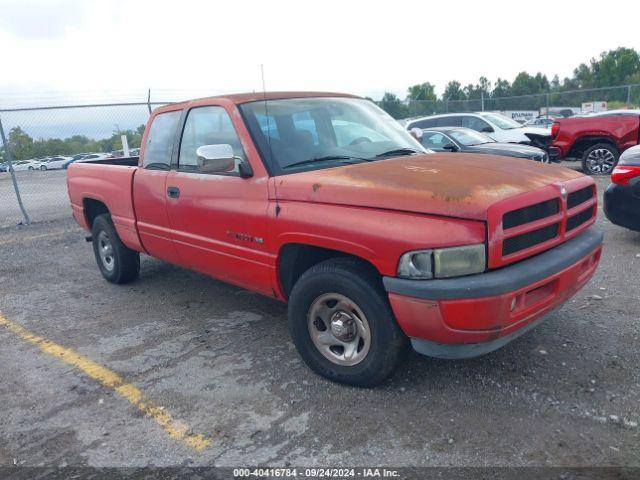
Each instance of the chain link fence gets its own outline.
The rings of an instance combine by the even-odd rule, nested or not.
[[[387,105],[380,101],[381,106],[398,119],[446,113],[456,113],[486,111],[515,112],[527,112],[529,117],[546,114],[548,108],[550,113],[577,113],[583,111],[583,104],[589,104],[585,110],[597,109],[602,102],[606,102],[607,109],[636,108],[640,107],[640,84],[634,84],[615,87],[600,88],[504,97],[497,97],[483,96],[479,98],[459,100],[447,98],[435,100],[417,101],[404,101],[394,105]]]
[[[66,184],[66,169],[68,162],[80,154],[121,155],[122,145],[121,137],[125,134],[130,149],[138,148],[150,110],[159,103],[152,104],[142,103],[100,104],[81,106],[34,107],[26,108],[0,109],[0,120],[4,134],[0,156],[0,228],[20,223],[58,219],[70,215]]]
[[[109,154],[122,149],[121,136],[126,135],[130,149],[139,147],[142,131],[152,108],[169,102],[150,102],[150,92],[144,103],[96,103],[89,105],[32,106],[0,109],[0,120],[6,137],[0,149],[0,228],[30,221],[43,221],[59,219],[70,215],[66,185],[66,170],[63,164],[78,154],[86,153]],[[607,108],[637,108],[640,104],[640,84],[615,87],[544,94],[459,100],[446,99],[433,101],[377,103],[397,119],[442,113],[481,111],[499,111],[507,113],[524,112],[531,116],[550,112],[564,114],[580,112],[585,103],[607,102]],[[177,91],[163,94],[176,99],[200,96],[211,92],[196,92]]]

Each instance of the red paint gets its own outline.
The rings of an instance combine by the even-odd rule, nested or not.
[[[565,118],[556,120],[551,129],[553,138],[552,145],[559,154],[557,158],[561,159],[567,157],[574,146],[583,141],[589,141],[594,138],[598,141],[592,141],[590,145],[604,141],[608,141],[614,144],[620,153],[630,147],[638,144],[640,136],[640,115],[622,115],[620,116],[602,116]]]
[[[595,208],[595,199],[567,212],[566,201],[556,219],[563,226],[557,239],[502,258],[502,240],[547,222],[502,231],[502,216],[508,211],[560,196],[560,184],[569,192],[594,184],[592,180],[573,171],[526,160],[470,154],[426,154],[270,178],[236,107],[241,102],[263,99],[263,93],[207,98],[163,107],[153,112],[142,140],[141,165],[144,157],[148,128],[159,113],[208,105],[221,106],[229,113],[254,174],[251,178],[199,174],[86,163],[72,164],[68,171],[68,187],[74,217],[84,229],[90,229],[82,206],[85,199],[101,200],[110,211],[120,237],[130,248],[282,300],[286,298],[280,280],[278,259],[283,247],[292,243],[316,246],[354,255],[371,263],[381,275],[395,276],[399,257],[409,250],[487,243],[489,269],[512,263],[564,242],[592,224],[592,220],[568,234],[564,229],[567,217],[587,208]],[[566,300],[592,276],[600,252],[537,284],[497,297],[467,300],[431,302],[390,294],[391,304],[400,325],[408,335],[446,343],[483,341],[516,330]],[[337,95],[309,93],[270,93],[267,98]],[[167,197],[167,187],[178,187],[182,195],[177,199]],[[513,296],[519,298],[516,310],[509,311]]]
[[[404,332],[411,337],[422,338],[445,344],[462,344],[487,342],[511,333],[529,324],[563,303],[579,290],[592,276],[599,262],[601,251],[601,247],[595,252],[555,275],[523,288],[499,296],[460,300],[430,301],[394,294],[388,295],[397,320]],[[511,303],[516,298],[516,308],[511,312]]]

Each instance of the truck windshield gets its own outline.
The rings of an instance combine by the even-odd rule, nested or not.
[[[427,151],[390,116],[368,100],[351,98],[314,97],[250,102],[239,106],[252,136],[268,166],[275,175],[330,167],[364,161],[380,160],[413,153]]]

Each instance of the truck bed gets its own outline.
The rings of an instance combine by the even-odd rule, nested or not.
[[[138,156],[73,163],[69,166],[67,173],[67,183],[73,216],[79,224],[91,231],[91,221],[96,214],[103,213],[106,206],[118,233],[125,245],[137,250],[141,249],[140,243],[136,228],[136,220],[133,199],[133,180],[138,167]]]
[[[125,157],[105,159],[90,160],[83,162],[78,163],[91,164],[111,165],[130,166],[137,166],[139,162],[139,156],[132,156],[130,157]]]

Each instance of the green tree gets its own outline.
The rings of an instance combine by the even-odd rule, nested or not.
[[[391,115],[392,117],[397,119],[406,117],[408,113],[408,109],[406,105],[394,94],[389,92],[385,92],[381,100],[378,104],[381,108]]]
[[[466,95],[461,86],[460,82],[454,80],[447,82],[444,92],[442,96],[443,100],[455,101],[466,100]]]
[[[33,140],[21,127],[17,126],[10,130],[7,139],[8,147],[12,155],[15,160],[22,160],[31,158],[33,151]]]
[[[409,101],[435,101],[437,98],[434,85],[428,82],[425,82],[421,84],[414,85],[408,88],[407,97],[406,99]]]
[[[491,96],[494,97],[506,97],[511,95],[511,86],[510,82],[499,77],[496,81]]]

